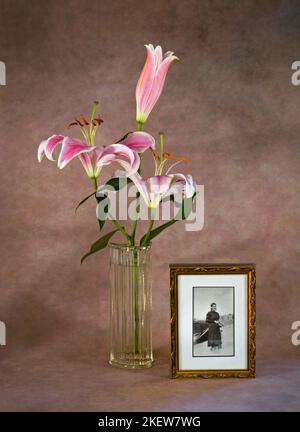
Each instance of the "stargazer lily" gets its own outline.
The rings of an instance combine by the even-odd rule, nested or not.
[[[98,147],[94,145],[94,142],[97,129],[103,121],[99,116],[95,118],[96,107],[98,103],[96,101],[93,107],[92,116],[90,122],[82,115],[68,126],[78,125],[86,141],[87,142],[61,135],[54,135],[40,143],[38,150],[38,159],[40,163],[45,155],[49,160],[53,161],[53,153],[57,146],[61,143],[61,150],[59,155],[57,164],[60,169],[64,168],[70,161],[77,157],[79,158],[89,178],[96,179],[99,175],[103,166],[108,165],[113,162],[119,163],[125,171],[126,176],[132,175],[138,170],[140,163],[140,159],[138,153],[142,153],[149,148],[153,150],[155,147],[155,140],[149,133],[139,131],[127,134],[127,136],[119,142],[105,147]]]
[[[173,55],[174,53],[170,51],[166,52],[163,56],[161,45],[154,48],[153,44],[145,45],[147,52],[147,56],[146,61],[138,81],[136,89],[136,120],[138,124],[144,124],[160,96],[162,92],[167,72],[171,64],[177,57]]]
[[[130,176],[131,180],[133,181],[148,207],[154,209],[158,206],[161,200],[166,197],[171,195],[182,194],[186,198],[190,198],[194,195],[195,187],[193,179],[191,175],[186,175],[179,173],[171,174],[171,170],[180,162],[188,163],[188,159],[183,156],[176,156],[170,153],[164,152],[164,132],[159,132],[160,140],[160,151],[159,155],[155,153],[154,149],[150,147],[155,165],[155,175],[145,180],[140,175],[138,172]],[[166,171],[164,175],[163,172],[165,165],[170,160],[176,160]]]
[[[179,194],[183,194],[185,198],[191,198],[195,191],[195,187],[193,179],[191,175],[185,175],[180,173],[154,176],[144,180],[137,172],[129,178],[133,181],[148,207],[153,209],[157,208],[161,200],[167,196]]]
[[[38,159],[40,163],[44,155],[50,160],[54,162],[53,153],[58,144],[62,144],[57,164],[60,169],[64,168],[71,160],[78,156],[89,178],[96,178],[99,176],[101,169],[104,165],[108,165],[113,162],[117,162],[126,170],[128,175],[132,174],[138,170],[140,161],[138,154],[143,152],[149,148],[153,149],[155,146],[155,140],[151,135],[145,132],[134,132],[121,142],[104,147],[89,146],[80,140],[60,135],[54,135],[40,143],[38,150]],[[123,156],[126,160],[121,159]]]

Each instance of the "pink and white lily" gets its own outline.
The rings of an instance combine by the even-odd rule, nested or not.
[[[161,200],[167,196],[179,194],[183,194],[185,198],[190,198],[194,195],[195,187],[193,179],[191,175],[186,175],[179,173],[174,174],[153,176],[145,180],[137,173],[129,177],[133,181],[148,207],[153,209],[157,208]]]
[[[137,107],[136,118],[137,123],[141,124],[145,123],[150,113],[161,95],[168,70],[171,64],[177,57],[173,55],[175,53],[168,51],[163,56],[161,45],[154,48],[153,44],[145,45],[147,52],[147,58],[136,87],[136,103]]]
[[[150,149],[154,150],[156,146],[155,139],[148,133],[140,131],[136,131],[138,132],[129,133],[126,138],[119,142],[122,144],[126,146],[132,150],[139,153],[143,153],[145,150]]]
[[[56,147],[61,143],[61,150],[59,155],[57,164],[60,169],[64,168],[72,160],[78,156],[89,178],[97,178],[103,166],[108,165],[113,162],[119,163],[125,171],[127,176],[134,174],[139,169],[140,159],[138,154],[149,148],[155,148],[155,140],[151,135],[144,132],[135,132],[128,135],[126,139],[119,143],[110,145],[106,147],[98,147],[89,145],[80,140],[61,135],[54,135],[40,143],[38,150],[38,159],[40,163],[45,155],[49,160],[53,161],[53,153]]]

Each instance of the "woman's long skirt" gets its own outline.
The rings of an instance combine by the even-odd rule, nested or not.
[[[221,333],[219,325],[215,323],[211,323],[210,325],[209,323],[208,340],[208,346],[211,347],[217,347],[221,348],[222,344],[221,335]]]

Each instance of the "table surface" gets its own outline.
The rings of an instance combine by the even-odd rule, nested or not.
[[[95,350],[88,346],[86,350],[75,345],[70,345],[31,350],[0,357],[0,374],[1,378],[0,411],[159,411],[300,411],[299,397],[300,379],[299,358],[283,359],[266,358],[257,360],[257,377],[253,379],[170,379],[168,346],[155,351],[155,367],[144,370],[122,370],[108,365],[106,349],[99,347]]]

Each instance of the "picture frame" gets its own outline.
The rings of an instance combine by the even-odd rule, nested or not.
[[[256,329],[255,293],[256,283],[256,270],[254,264],[170,264],[170,314],[171,350],[171,378],[254,378],[256,373],[255,357],[256,345],[255,341]]]

